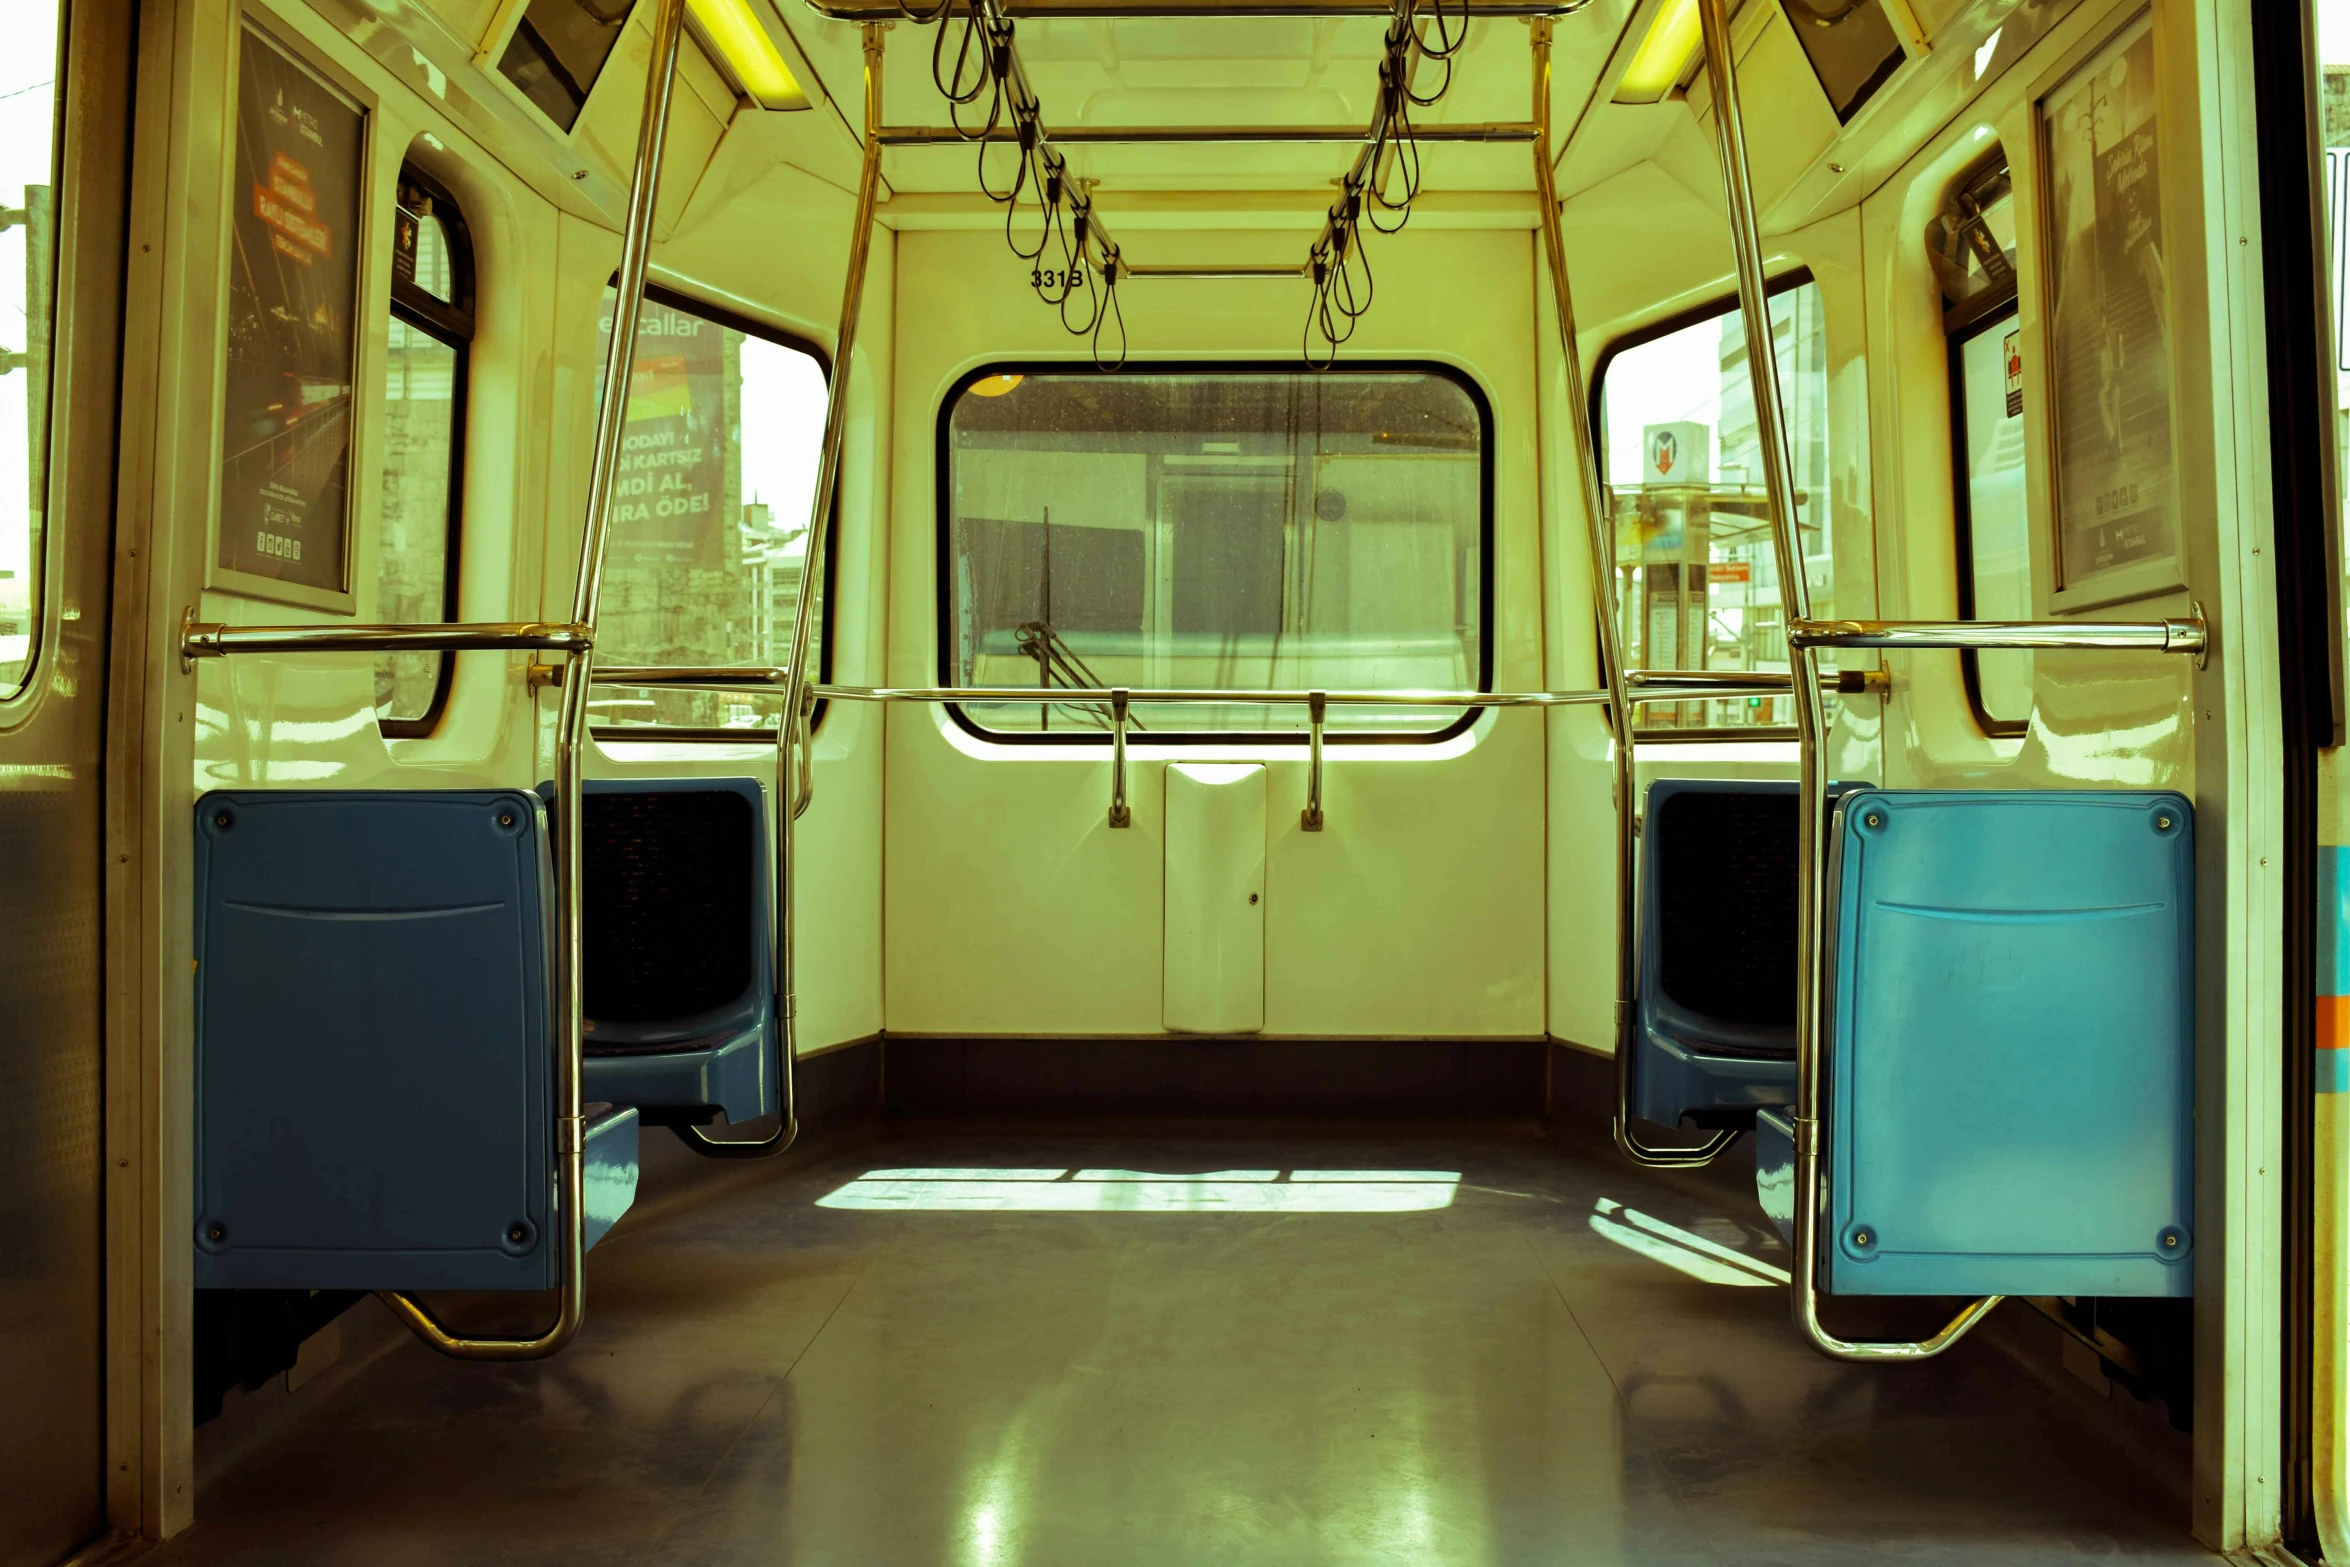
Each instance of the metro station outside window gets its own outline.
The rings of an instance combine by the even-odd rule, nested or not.
[[[54,0],[13,0],[0,13],[0,141],[0,700],[15,695],[29,678],[36,655],[42,609],[41,576],[47,502],[49,373],[54,301],[57,88],[62,58],[61,6]]]
[[[1489,690],[1490,420],[1482,397],[1468,380],[1438,366],[1350,364],[1317,375],[1285,365],[1135,365],[1114,378],[1064,365],[993,366],[965,378],[946,398],[939,431],[941,681],[949,686],[1324,690]],[[1159,742],[1219,736],[1303,741],[1311,724],[1306,704],[1137,704],[1129,714],[1140,737]],[[961,705],[952,710],[965,726],[994,739],[1108,742],[1109,714],[1099,705],[1048,700]],[[1331,706],[1325,727],[1332,738],[1405,741],[1459,732],[1473,717],[1459,708]]]
[[[1786,671],[1790,667],[1741,316],[1732,298],[1630,336],[1607,349],[1595,372],[1600,467],[1615,542],[1616,590],[1626,666],[1634,670]],[[1794,467],[1796,517],[1815,618],[1834,614],[1825,330],[1819,288],[1803,273],[1773,282],[1769,303]],[[1638,724],[1644,732],[1786,727],[1794,721],[1785,698],[1762,695],[1642,706]]]
[[[781,665],[787,662],[826,414],[828,366],[814,349],[769,328],[655,286],[643,302],[607,542],[597,650],[600,665]],[[780,694],[595,688],[589,703],[591,721],[599,731],[628,728],[719,738],[771,729],[781,713]],[[819,582],[813,607],[820,680],[829,672],[828,583]],[[598,363],[609,337],[615,295],[605,292]]]

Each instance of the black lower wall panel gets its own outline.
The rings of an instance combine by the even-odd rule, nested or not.
[[[933,1039],[889,1038],[885,1045],[886,1112],[898,1117],[1310,1117],[1412,1120],[1538,1120],[1544,1113],[1544,1049],[1541,1041],[1286,1041],[1175,1038],[1135,1040]]]

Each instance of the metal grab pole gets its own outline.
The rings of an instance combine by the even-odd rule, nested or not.
[[[451,1334],[419,1300],[389,1291],[381,1298],[421,1337],[446,1354],[472,1360],[538,1359],[558,1351],[575,1336],[585,1316],[584,1124],[582,1114],[582,751],[603,561],[661,170],[684,19],[685,0],[660,0],[654,16],[653,45],[624,232],[612,335],[607,348],[572,616],[586,636],[567,648],[557,733],[556,778],[557,1025],[555,1149],[559,1162],[564,1267],[558,1320],[546,1333],[530,1339],[469,1338]]]
[[[1933,1357],[1957,1341],[1998,1303],[2000,1296],[1985,1297],[1966,1306],[1931,1338],[1917,1342],[1854,1342],[1829,1334],[1818,1319],[1821,1087],[1825,1037],[1821,1006],[1826,963],[1823,758],[1824,726],[1815,646],[1791,641],[1790,660],[1799,754],[1797,1092],[1792,1127],[1796,1170],[1793,1225],[1796,1238],[1790,1314],[1812,1344],[1834,1358],[1856,1361],[1906,1361]],[[1794,485],[1769,315],[1761,245],[1725,0],[1699,0],[1707,72],[1712,91],[1718,148],[1737,267],[1738,290],[1785,619],[1789,625],[1809,621],[1808,584],[1793,509]]]
[[[808,671],[814,599],[823,576],[845,441],[851,379],[884,147],[879,135],[885,23],[867,22],[863,27],[865,134],[857,202],[809,529],[785,667],[784,700],[777,740],[777,799],[772,901],[775,913],[773,951],[778,1021],[779,1127],[766,1137],[746,1140],[718,1139],[696,1126],[677,1127],[678,1135],[699,1152],[715,1157],[769,1157],[787,1150],[798,1137],[795,1074],[797,1049],[796,876],[796,822],[812,798],[812,738],[805,727],[816,693]]]
[[[1567,413],[1589,543],[1594,608],[1599,625],[1599,656],[1614,743],[1614,789],[1616,805],[1616,992],[1613,1011],[1616,1102],[1613,1125],[1616,1145],[1634,1162],[1647,1167],[1688,1168],[1709,1164],[1737,1140],[1737,1130],[1715,1131],[1699,1144],[1678,1148],[1644,1144],[1630,1128],[1631,1027],[1637,979],[1635,854],[1636,784],[1633,763],[1634,731],[1614,582],[1614,549],[1604,505],[1566,267],[1552,164],[1550,100],[1552,21],[1542,16],[1531,22],[1535,125],[1534,162],[1545,257],[1552,285],[1565,376]]]

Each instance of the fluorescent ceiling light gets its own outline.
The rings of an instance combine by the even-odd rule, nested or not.
[[[1654,103],[1662,100],[1674,90],[1700,45],[1702,28],[1697,0],[1659,0],[1647,32],[1618,85],[1613,100],[1620,103]]]
[[[807,94],[792,73],[762,13],[772,13],[762,0],[690,0],[690,9],[699,28],[745,93],[768,110],[795,110],[809,107]]]

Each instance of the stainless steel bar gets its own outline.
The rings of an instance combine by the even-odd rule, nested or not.
[[[1780,671],[1716,671],[1642,670],[1627,670],[1624,679],[1636,698],[1646,688],[1670,686],[1678,690],[1716,689],[1724,694],[1778,693],[1792,690],[1791,675]]]
[[[1194,265],[1172,264],[1142,265],[1127,263],[1122,266],[1121,276],[1127,278],[1174,280],[1297,280],[1310,276],[1310,269],[1306,264],[1242,265]]]
[[[241,626],[183,621],[181,653],[185,659],[224,657],[241,654],[285,654],[315,652],[352,652],[506,650],[551,650],[574,654],[592,641],[592,630],[581,624],[533,623],[465,623]]]
[[[1125,829],[1131,826],[1131,815],[1127,795],[1127,749],[1126,734],[1128,718],[1129,694],[1125,689],[1113,689],[1110,695],[1112,722],[1112,792],[1107,825],[1113,829]]]
[[[2194,616],[2153,621],[1792,621],[1787,632],[1791,646],[1806,648],[2134,650],[2200,655],[2207,649],[2208,629],[2199,611]]]
[[[1369,138],[1363,125],[1214,125],[1210,126],[1070,126],[1052,132],[1051,140],[1062,146],[1119,145],[1343,144],[1364,142]],[[1422,144],[1521,144],[1533,141],[1537,133],[1532,124],[1503,122],[1413,126],[1413,139]],[[885,147],[966,146],[981,141],[1010,143],[1019,140],[1016,128],[1005,126],[985,133],[967,133],[952,126],[891,126],[878,132]]]
[[[1831,1334],[1818,1319],[1821,1121],[1825,1034],[1822,1000],[1826,975],[1824,725],[1816,647],[1791,640],[1791,668],[1799,753],[1797,1091],[1793,1120],[1796,1167],[1791,1315],[1810,1343],[1834,1358],[1853,1361],[1915,1361],[1935,1356],[1957,1341],[1999,1302],[1995,1295],[1967,1305],[1933,1336],[1919,1342],[1856,1342]],[[1737,266],[1738,289],[1785,621],[1792,627],[1809,621],[1808,583],[1793,511],[1795,488],[1769,315],[1759,227],[1725,0],[1698,0],[1720,161]]]
[[[1002,10],[1021,20],[1081,19],[1096,20],[1184,18],[1214,19],[1387,18],[1394,14],[1391,0],[1003,0]],[[1479,18],[1560,17],[1580,11],[1590,0],[1468,0],[1464,8]],[[898,0],[810,0],[810,8],[827,17],[850,22],[886,22],[906,19],[908,14]]]
[[[1531,707],[1598,705],[1610,700],[1606,691],[1584,690],[1549,692],[1388,691],[1334,691],[1179,688],[1169,689],[1053,687],[1054,706],[1104,705],[1121,689],[1135,705],[1166,704],[1276,705],[1308,704],[1317,695],[1330,704],[1446,708]],[[826,683],[815,686],[816,696],[829,700],[931,703],[972,703],[1037,705],[1034,687],[871,687]],[[1691,700],[1711,692],[1710,688],[1659,691],[1655,700]]]
[[[653,43],[623,239],[612,336],[606,357],[571,622],[586,634],[565,648],[571,677],[563,685],[556,738],[556,815],[557,989],[555,1054],[556,1132],[563,1267],[558,1319],[546,1332],[527,1339],[478,1338],[453,1334],[413,1295],[385,1292],[386,1305],[434,1348],[458,1358],[497,1360],[537,1359],[557,1352],[575,1336],[585,1315],[584,1121],[582,1114],[582,769],[586,716],[604,554],[666,137],[687,0],[658,0],[653,19]]]
[[[1301,829],[1308,832],[1322,832],[1325,822],[1323,807],[1324,730],[1327,705],[1327,694],[1316,690],[1309,697],[1310,749],[1309,753],[1307,802],[1301,813]]]
[[[1606,689],[1607,717],[1613,736],[1615,823],[1615,995],[1612,1016],[1616,1101],[1612,1132],[1618,1147],[1633,1163],[1652,1168],[1694,1168],[1710,1163],[1737,1141],[1737,1131],[1714,1131],[1693,1145],[1648,1144],[1634,1131],[1630,1105],[1631,1033],[1637,982],[1636,787],[1632,709],[1636,702],[1663,701],[1676,687],[1673,678],[1629,675],[1625,668],[1615,581],[1614,540],[1599,471],[1565,254],[1553,163],[1551,115],[1553,23],[1540,17],[1531,23],[1532,101],[1538,131],[1533,156],[1545,262],[1550,279],[1564,371],[1565,421],[1574,454],[1579,502],[1584,513],[1601,678]],[[1729,683],[1709,678],[1708,685],[1723,690]]]
[[[784,688],[788,683],[788,666],[626,666],[600,665],[593,672],[592,682],[594,686],[713,691],[737,691],[747,689]]]
[[[1046,167],[1066,177],[1066,161],[1058,150],[1055,136],[1044,123],[1039,98],[1027,76],[1025,66],[1013,36],[1013,18],[1002,0],[969,0],[981,17],[989,37],[1003,40],[1003,83],[1013,109],[1014,127],[1024,118],[1032,127],[1038,155]],[[1083,186],[1070,201],[1071,216],[1077,220],[1077,247],[1094,270],[1105,275],[1112,290],[1125,274],[1122,251]],[[867,137],[869,144],[879,139],[878,104],[870,110]]]
[[[777,741],[778,770],[773,889],[779,1109],[779,1127],[767,1137],[741,1140],[713,1138],[700,1127],[682,1127],[679,1134],[698,1151],[717,1157],[769,1157],[788,1149],[796,1139],[797,977],[796,824],[813,800],[812,738],[807,725],[817,692],[807,673],[817,597],[824,575],[849,415],[851,385],[880,179],[883,148],[879,136],[885,48],[882,22],[865,24],[862,40],[865,104],[863,155],[810,521],[782,682],[785,697]]]

